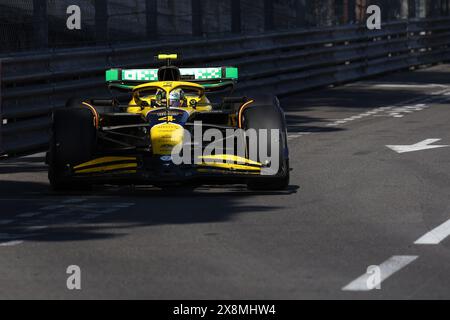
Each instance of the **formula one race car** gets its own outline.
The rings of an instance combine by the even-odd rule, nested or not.
[[[283,190],[289,185],[289,157],[285,117],[277,98],[270,96],[240,97],[220,96],[225,91],[234,88],[238,78],[238,69],[232,67],[200,68],[179,68],[172,65],[172,60],[177,60],[177,55],[162,54],[157,57],[168,63],[157,69],[143,69],[135,70],[111,69],[106,72],[106,81],[111,91],[117,91],[117,95],[107,99],[70,99],[65,108],[54,110],[53,115],[52,133],[47,159],[50,183],[54,190],[79,190],[88,188],[95,184],[132,185],[151,185],[159,187],[190,185],[246,184],[250,190]]]

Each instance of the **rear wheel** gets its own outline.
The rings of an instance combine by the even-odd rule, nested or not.
[[[249,190],[285,190],[289,185],[290,179],[289,156],[288,152],[286,124],[284,114],[276,97],[268,96],[255,97],[253,103],[244,110],[242,116],[245,130],[253,129],[256,131],[257,142],[253,142],[258,154],[250,156],[251,160],[257,161],[263,163],[270,158],[278,157],[278,171],[274,172],[266,177],[250,179],[247,184]],[[262,153],[260,149],[263,137],[267,142],[267,151]],[[267,130],[267,138],[260,134],[260,130]],[[279,149],[275,148],[271,141],[278,141]],[[277,129],[277,132],[272,132],[271,129]],[[278,136],[271,136],[276,133]]]
[[[94,125],[94,117],[91,110],[84,106],[75,107],[73,105],[67,108],[54,111],[53,118],[52,134],[50,144],[48,157],[49,167],[49,178],[52,189],[56,191],[79,190],[89,190],[91,185],[75,181],[71,179],[68,171],[69,167],[91,160],[96,146],[96,129]]]

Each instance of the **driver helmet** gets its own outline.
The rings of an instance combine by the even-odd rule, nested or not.
[[[185,97],[184,91],[181,89],[176,89],[169,93],[169,107],[172,108],[176,108],[183,107],[184,103]]]

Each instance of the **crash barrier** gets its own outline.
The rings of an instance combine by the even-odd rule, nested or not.
[[[117,67],[128,68],[148,67],[155,64],[153,56],[160,52],[182,52],[182,65],[212,66],[217,65],[230,65],[240,67],[240,92],[256,91],[285,95],[317,87],[340,84],[388,72],[439,63],[449,59],[450,51],[450,19],[443,18],[386,23],[381,30],[370,30],[360,25],[292,31],[279,33],[184,42],[101,47],[36,53],[25,56],[15,56],[2,59],[3,98],[2,105],[2,148],[8,156],[47,148],[52,109],[64,107],[66,100],[71,97],[101,97],[107,94],[104,78],[105,69]]]

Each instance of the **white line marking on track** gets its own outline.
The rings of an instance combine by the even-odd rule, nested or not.
[[[8,220],[0,220],[0,225],[6,225],[11,223],[15,221],[15,220],[10,219]]]
[[[422,141],[415,144],[409,145],[387,145],[388,148],[398,153],[405,153],[419,151],[433,149],[441,148],[450,147],[450,145],[431,145],[434,143],[441,141],[441,139],[427,139]]]
[[[450,235],[450,219],[439,226],[427,233],[416,241],[414,244],[423,245],[436,245],[443,241],[445,239]]]
[[[421,111],[425,109],[431,107],[424,103],[436,103],[440,99],[442,99],[441,95],[446,94],[450,94],[448,86],[444,86],[446,89],[438,91],[431,93],[432,97],[418,97],[404,101],[402,101],[394,105],[390,106],[379,107],[354,116],[342,119],[334,119],[329,121],[334,121],[325,126],[331,127],[335,127],[346,124],[355,120],[358,120],[367,117],[383,117],[404,118],[404,116],[413,112]],[[416,104],[413,107],[412,104]]]
[[[378,280],[371,284],[373,289],[394,274],[411,263],[419,257],[417,256],[394,256],[384,262],[379,266],[381,274]],[[371,279],[372,275],[367,273],[362,275],[358,278],[351,282],[341,289],[344,291],[369,291],[374,290],[369,287],[368,283]]]

